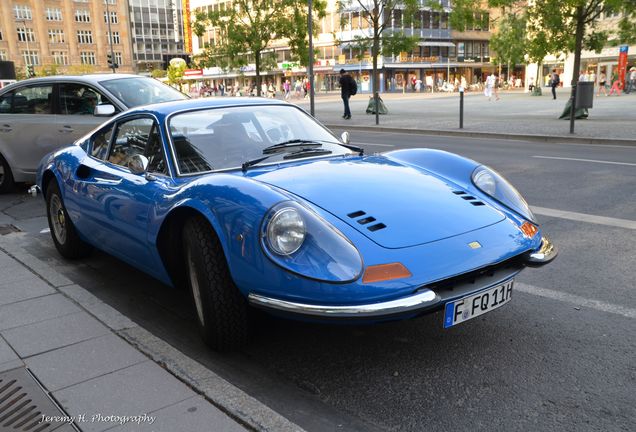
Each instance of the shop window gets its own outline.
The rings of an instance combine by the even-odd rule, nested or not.
[[[431,12],[429,11],[423,11],[423,28],[426,29],[430,29],[431,27]]]
[[[440,27],[440,13],[438,12],[433,12],[432,17],[432,28],[435,29],[439,29]]]

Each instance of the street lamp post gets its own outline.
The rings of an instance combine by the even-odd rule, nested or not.
[[[111,29],[111,21],[110,16],[109,5],[108,0],[104,0],[104,1],[106,5],[106,17],[108,28],[109,42],[111,58],[111,66],[113,73],[116,73],[116,63],[114,55],[113,46],[113,35]]]

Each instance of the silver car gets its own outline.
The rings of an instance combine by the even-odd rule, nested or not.
[[[105,118],[139,105],[167,101],[187,99],[187,96],[155,79],[127,74],[102,74],[96,75],[43,77],[21,81],[0,89],[0,194],[9,191],[15,182],[33,182],[38,164],[45,154],[71,143],[105,121]]]

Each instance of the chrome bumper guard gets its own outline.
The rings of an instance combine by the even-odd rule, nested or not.
[[[33,185],[28,189],[28,193],[34,197],[37,197],[37,195],[40,191],[39,187],[37,185]]]
[[[394,300],[383,302],[357,305],[337,306],[304,304],[267,297],[251,293],[248,297],[249,301],[253,306],[297,314],[325,318],[370,318],[404,314],[433,306],[440,302],[439,296],[433,291],[427,289],[410,296]]]
[[[543,236],[542,241],[540,247],[536,251],[532,251],[527,255],[526,260],[526,265],[531,266],[541,266],[546,264],[552,261],[558,255],[558,251],[556,247],[547,236]]]

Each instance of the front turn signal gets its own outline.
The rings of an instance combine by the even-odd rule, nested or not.
[[[538,232],[538,227],[531,223],[526,221],[522,224],[520,228],[525,237],[532,239]]]
[[[410,277],[412,275],[408,269],[401,263],[390,263],[388,264],[374,265],[366,268],[362,280],[363,283],[371,283],[397,279]]]

